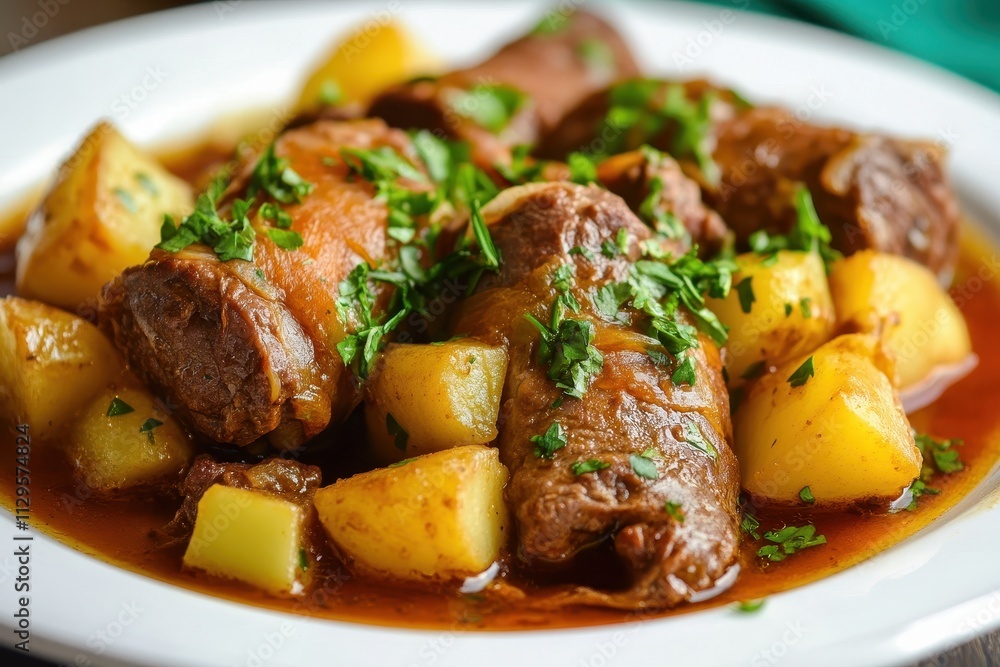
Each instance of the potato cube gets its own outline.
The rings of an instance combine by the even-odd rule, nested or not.
[[[149,391],[133,380],[108,387],[97,395],[80,414],[70,436],[68,451],[80,479],[94,491],[107,492],[160,482],[175,477],[193,458],[193,446],[189,437],[173,417],[165,413]]]
[[[388,346],[373,370],[366,385],[366,416],[369,438],[379,458],[386,462],[458,446],[489,443],[497,437],[496,424],[507,365],[505,349],[466,339],[458,339],[444,343],[427,345],[393,344]]]
[[[121,376],[125,365],[111,343],[99,329],[82,318],[41,303],[14,297],[0,299],[0,414],[6,424],[28,423],[31,435],[41,440],[57,434],[96,393]]]
[[[834,311],[828,287],[824,265],[818,254],[793,251],[779,251],[774,257],[749,252],[737,257],[738,272],[733,277],[734,288],[725,300],[708,299],[709,308],[730,328],[728,341],[725,347],[725,358],[731,386],[742,385],[743,376],[766,364],[776,365],[814,349],[829,339],[833,331]]]
[[[918,384],[942,367],[960,363],[972,353],[971,340],[965,320],[947,293],[938,283],[934,274],[924,266],[904,257],[865,250],[836,262],[830,274],[830,287],[837,313],[838,326],[844,331],[875,332],[884,331],[884,339],[888,352],[894,357],[900,389],[906,390]]]
[[[216,484],[206,490],[199,502],[193,533],[183,559],[185,567],[199,569],[216,576],[238,580],[274,594],[295,593],[302,569],[301,562],[304,510],[300,506],[267,493]]]
[[[334,546],[359,573],[404,580],[425,581],[430,580],[449,581],[481,573],[494,562],[507,535],[508,516],[502,492],[509,473],[499,461],[497,449],[481,446],[466,446],[430,454],[341,480],[318,491],[313,499],[321,522]]]
[[[389,21],[370,30],[361,25],[335,45],[326,58],[310,75],[302,89],[297,107],[301,111],[306,111],[323,105],[366,101],[385,88],[419,75],[431,74],[440,68],[439,61],[398,22]]]
[[[808,356],[797,358],[751,384],[734,418],[735,451],[740,463],[743,486],[756,502],[783,505],[804,505],[800,493],[808,486],[816,506],[835,507],[870,505],[885,507],[902,493],[921,472],[921,457],[898,396],[886,373],[892,374],[891,361],[881,350],[873,336],[854,334],[837,337]]]
[[[108,123],[100,123],[62,167],[56,182],[28,222],[26,232],[18,244],[16,286],[21,295],[73,310],[87,300],[98,296],[103,285],[116,276],[126,267],[142,263],[159,239],[164,214],[182,216],[193,208],[191,188],[126,140]]]

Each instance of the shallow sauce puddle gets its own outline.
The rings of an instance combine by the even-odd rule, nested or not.
[[[149,498],[103,499],[90,496],[87,488],[74,482],[68,463],[53,444],[35,442],[31,461],[33,526],[77,550],[114,565],[198,592],[272,609],[325,618],[394,626],[499,630],[588,626],[637,620],[637,613],[592,608],[574,608],[554,612],[531,608],[523,602],[504,602],[446,591],[419,591],[354,579],[328,554],[314,565],[314,584],[301,599],[277,599],[243,585],[181,570],[182,548],[156,549],[149,532],[164,525],[174,514],[175,503]],[[915,534],[957,503],[987,475],[1000,457],[1000,350],[994,345],[995,319],[1000,311],[999,275],[988,276],[993,248],[967,225],[952,293],[968,322],[980,366],[930,406],[909,416],[916,429],[939,437],[962,438],[966,444],[959,450],[966,467],[961,473],[934,478],[941,495],[921,497],[917,511],[878,515],[847,513],[760,513],[761,530],[812,522],[827,539],[826,545],[801,551],[780,563],[763,563],[755,554],[757,546],[748,540],[744,545],[740,577],[734,586],[714,599],[667,612],[642,613],[641,618],[675,615],[740,601],[760,598],[823,578],[860,562]],[[176,173],[193,180],[206,162],[222,160],[223,151],[203,148],[174,154],[168,163]],[[0,238],[0,295],[12,292],[14,261],[9,238]],[[13,506],[14,456],[0,457],[0,471],[7,483],[0,485],[0,501],[9,511]],[[509,574],[505,580],[526,590],[530,599],[542,592],[516,574]],[[0,229],[16,229],[27,207],[19,207],[0,223]],[[334,481],[324,473],[325,484]]]

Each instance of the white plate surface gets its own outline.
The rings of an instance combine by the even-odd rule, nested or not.
[[[748,616],[721,608],[670,619],[579,630],[489,633],[411,631],[332,622],[272,612],[208,597],[110,567],[37,534],[32,548],[32,651],[72,664],[207,665],[543,665],[601,666],[653,658],[658,664],[793,665],[900,665],[1000,626],[1000,496],[997,470],[945,517],[907,541],[846,572],[771,598],[762,612]],[[111,24],[33,47],[0,60],[0,207],[11,204],[51,175],[55,166],[98,117],[109,117],[139,143],[155,144],[190,135],[225,114],[267,105],[281,116],[304,71],[338,34],[377,13],[400,14],[445,57],[455,62],[484,55],[505,38],[532,24],[545,6],[517,2],[486,5],[383,2],[345,5],[223,0]],[[850,38],[793,22],[724,11],[723,7],[654,3],[608,7],[650,71],[683,76],[705,74],[736,86],[757,100],[775,100],[799,110],[803,118],[943,140],[952,148],[952,175],[966,207],[994,232],[1000,228],[1000,189],[996,184],[1000,136],[1000,97],[945,72]],[[0,546],[0,624],[9,646],[17,569],[10,548]],[[1,513],[0,541],[12,545],[13,520]]]

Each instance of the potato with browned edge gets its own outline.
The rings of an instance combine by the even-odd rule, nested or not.
[[[921,455],[914,442],[913,433],[891,381],[892,363],[874,336],[854,334],[836,337],[813,352],[782,365],[776,371],[747,385],[747,392],[734,417],[735,450],[740,461],[742,485],[757,503],[802,507],[807,502],[817,507],[840,508],[855,506],[886,508],[921,474]]]
[[[733,275],[733,288],[725,299],[707,299],[708,306],[730,330],[724,357],[731,387],[742,385],[745,376],[755,376],[764,365],[773,366],[810,351],[830,339],[834,326],[834,312],[823,262],[817,252],[779,251],[774,254],[745,253],[735,259],[739,270]]]
[[[437,344],[389,344],[370,373],[365,389],[365,412],[369,439],[379,459],[385,462],[397,461],[407,457],[459,446],[490,443],[497,437],[496,425],[507,365],[506,349],[469,339],[457,339]]]
[[[495,561],[508,533],[508,514],[502,493],[509,473],[500,462],[497,449],[481,446],[465,446],[429,454],[341,480],[318,491],[313,499],[319,518],[333,546],[355,572],[392,579],[416,581],[452,581],[483,572]]]
[[[193,208],[193,199],[190,187],[124,138],[109,123],[99,123],[61,168],[56,182],[28,221],[26,232],[18,243],[16,284],[19,294],[73,310],[87,300],[98,296],[103,285],[116,276],[126,267],[142,263],[159,240],[164,214],[182,216]]]
[[[40,440],[59,434],[67,424],[71,423],[77,411],[99,391],[123,375],[124,363],[112,344],[98,328],[82,318],[45,304],[15,297],[0,299],[0,417],[8,424],[28,424],[32,436]]]
[[[914,261],[901,256],[865,250],[835,262],[830,273],[830,287],[837,313],[838,326],[842,331],[881,332],[887,349],[894,359],[900,390],[910,389],[929,377],[936,371],[965,361],[972,353],[971,341],[967,325],[962,314],[930,270]]]

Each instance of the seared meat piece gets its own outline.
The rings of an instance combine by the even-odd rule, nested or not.
[[[421,79],[392,88],[374,99],[368,115],[382,118],[394,127],[430,129],[439,135],[469,141],[479,164],[488,167],[503,159],[510,145],[536,142],[540,133],[549,132],[562,116],[588,95],[621,78],[637,75],[638,68],[624,40],[609,24],[594,14],[580,10],[564,15],[555,9],[532,32],[508,44],[481,64],[433,79]],[[489,90],[506,86],[527,96],[520,99],[491,95]],[[515,108],[508,122],[504,118],[503,104],[510,104]],[[483,121],[497,116],[499,111],[499,126],[491,127]]]
[[[656,340],[644,335],[639,313],[626,309],[628,324],[607,322],[598,315],[592,301],[594,289],[627,279],[631,260],[639,258],[639,243],[652,237],[651,231],[630,212],[623,200],[603,189],[562,183],[538,183],[504,191],[482,211],[504,260],[499,275],[485,275],[478,292],[461,305],[453,330],[508,346],[510,358],[500,416],[497,446],[512,475],[507,492],[517,523],[517,552],[529,568],[539,571],[570,567],[576,557],[608,540],[631,584],[625,590],[598,590],[580,586],[560,601],[626,608],[668,608],[715,584],[735,562],[738,550],[738,466],[732,450],[729,408],[718,348],[704,336],[693,352],[697,377],[693,385],[673,385],[670,369],[656,364],[647,351],[660,348]],[[595,325],[594,344],[603,356],[603,368],[591,381],[581,400],[563,395],[538,359],[539,332],[523,317],[527,312],[546,323],[558,288],[552,284],[555,271],[565,263],[576,267],[572,292],[582,306],[580,315]],[[537,457],[532,437],[546,433],[557,421],[564,431],[566,444],[549,459]],[[617,238],[621,229],[629,235],[627,256],[607,257],[599,251],[603,243]],[[572,464],[597,460],[605,468],[575,475]],[[639,474],[632,457],[655,467],[655,480],[646,468]],[[578,245],[592,250],[592,259],[569,251]]]
[[[930,142],[911,141],[803,124],[789,110],[761,108],[747,111],[717,128],[717,146],[713,155],[721,171],[720,184],[706,189],[705,198],[718,210],[741,240],[757,229],[786,231],[795,219],[789,196],[795,181],[804,182],[811,192],[820,219],[831,229],[834,247],[847,254],[867,248],[910,257],[940,274],[949,276],[957,256],[960,211],[945,168],[942,148]]]
[[[704,255],[713,256],[722,246],[729,230],[719,215],[703,203],[698,184],[686,176],[677,162],[666,154],[658,154],[654,151],[632,151],[608,158],[598,165],[597,174],[601,185],[623,198],[630,209],[659,231],[672,238],[683,240],[684,251],[688,245],[685,235],[689,236],[691,243],[699,245]]]
[[[735,94],[699,80],[685,83],[647,81],[593,95],[565,117],[558,127],[541,141],[537,151],[540,156],[561,159],[574,149],[614,153],[647,143],[674,154],[688,174],[700,182],[705,199],[733,229],[740,243],[758,229],[784,233],[792,224],[795,217],[791,194],[797,181],[808,186],[821,219],[831,230],[835,247],[849,254],[865,247],[907,256],[944,275],[950,271],[956,257],[959,209],[944,166],[944,151],[933,144],[813,125],[797,119],[792,112],[774,107],[748,108]],[[652,133],[641,123],[622,129],[606,122],[612,98],[617,95],[616,105],[653,111],[678,90],[693,105],[705,104],[688,125],[689,135],[701,134],[706,159],[710,154],[718,173],[706,173],[706,163],[692,154],[690,137],[681,138],[682,125],[672,119],[654,124]]]
[[[387,258],[387,208],[375,198],[372,184],[352,176],[343,160],[327,164],[343,148],[392,147],[406,154],[410,147],[406,135],[375,120],[339,123],[326,121],[287,132],[276,141],[275,154],[289,159],[291,168],[316,187],[298,204],[282,205],[305,242],[298,250],[281,250],[264,233],[258,234],[254,261],[221,261],[210,249],[196,245],[174,254],[156,249],[145,264],[129,269],[105,287],[99,313],[101,323],[145,380],[166,396],[193,430],[216,441],[244,446],[266,436],[277,447],[294,448],[348,415],[361,399],[354,379],[335,348],[348,332],[337,311],[338,284],[362,261],[374,265]],[[378,314],[387,304],[389,293],[381,285],[376,292],[374,313]],[[234,182],[226,198],[231,199],[243,190]],[[249,164],[240,182],[244,182],[253,165]]]
[[[175,516],[158,534],[162,546],[186,541],[190,537],[197,514],[198,503],[205,491],[215,484],[270,493],[307,508],[311,507],[313,496],[321,483],[321,473],[319,468],[288,459],[272,458],[255,465],[243,463],[225,463],[216,461],[208,455],[201,455],[195,461],[179,485],[179,492],[183,498],[182,503]]]

